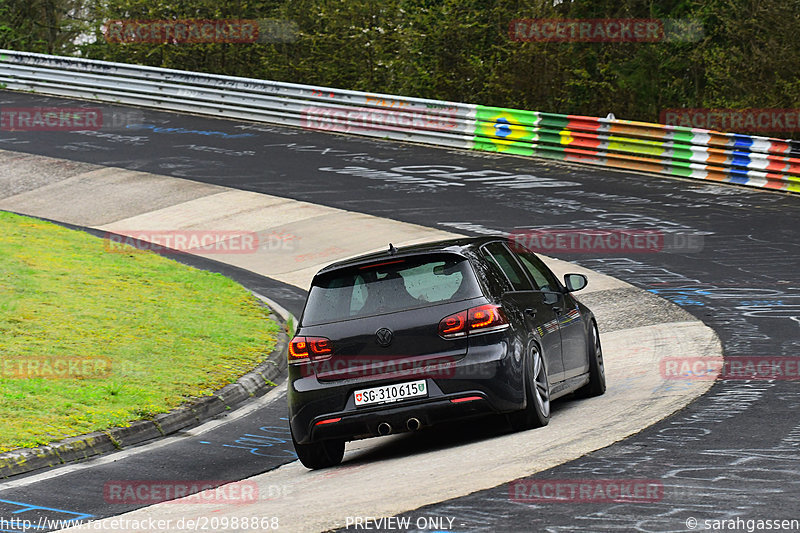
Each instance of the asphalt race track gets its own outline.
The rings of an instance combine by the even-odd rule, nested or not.
[[[537,160],[416,146],[293,129],[142,110],[140,126],[84,132],[0,132],[0,149],[149,172],[296,199],[466,234],[495,234],[535,227],[572,229],[617,227],[693,236],[702,246],[674,252],[581,254],[547,253],[618,278],[670,300],[711,326],[722,340],[726,358],[732,361],[757,357],[794,359],[795,374],[779,379],[724,379],[686,409],[619,443],[534,476],[534,480],[660,480],[664,493],[649,503],[521,502],[511,497],[508,484],[406,513],[411,530],[431,531],[429,518],[444,517],[438,529],[458,531],[683,531],[713,529],[704,520],[800,519],[800,390],[796,369],[800,336],[800,286],[795,269],[800,260],[800,197],[703,182],[680,180]],[[270,470],[294,459],[285,418],[285,400],[273,393],[228,416],[229,422],[161,441],[157,447],[135,448],[88,463],[0,482],[0,517],[19,510],[55,518],[102,517],[126,512],[134,506],[108,506],[101,497],[86,500],[86,493],[101,495],[105,481],[128,479],[240,479]],[[297,313],[303,299],[298,290],[231,267],[187,259],[220,271]],[[2,92],[0,106],[64,105],[64,100]],[[475,437],[475,428],[424,437],[415,446],[445,446],[454,439]],[[375,460],[404,452],[388,445]],[[481,436],[502,430],[490,427],[476,430]],[[463,464],[465,475],[481,475]],[[414,483],[400,474],[393,482]],[[626,383],[609,383],[610,389]]]

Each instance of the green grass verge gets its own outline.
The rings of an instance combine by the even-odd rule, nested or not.
[[[41,445],[84,433],[119,426],[169,410],[194,397],[208,395],[253,369],[274,348],[278,324],[267,318],[267,311],[247,290],[221,275],[194,269],[149,252],[108,252],[104,240],[39,220],[0,212],[0,421],[0,451]],[[92,359],[90,367],[73,366],[67,378],[55,377],[77,358]]]

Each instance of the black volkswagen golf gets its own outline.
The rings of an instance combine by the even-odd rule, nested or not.
[[[374,253],[327,266],[315,275],[298,329],[290,344],[288,397],[291,432],[298,457],[307,468],[325,468],[341,463],[346,441],[419,429],[441,422],[490,414],[506,414],[515,429],[539,427],[549,423],[551,400],[573,392],[585,397],[603,394],[606,388],[602,354],[596,322],[590,310],[570,295],[586,286],[585,275],[566,274],[563,285],[535,254],[511,239],[480,237],[435,242]]]

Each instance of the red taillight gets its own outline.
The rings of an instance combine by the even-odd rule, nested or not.
[[[312,360],[323,359],[329,358],[332,354],[332,348],[330,340],[326,338],[308,337],[307,341],[310,351],[310,356]]]
[[[439,334],[444,338],[455,338],[462,337],[469,334],[490,332],[508,327],[508,322],[500,306],[488,304],[469,309],[446,317],[439,322]]]
[[[308,349],[305,337],[294,337],[289,345],[289,362],[295,362],[303,360],[308,360]]]
[[[439,324],[439,335],[445,338],[452,338],[464,336],[467,334],[467,311],[464,311],[448,316],[441,320]]]
[[[328,359],[332,354],[332,346],[329,339],[320,337],[294,337],[289,345],[289,362],[307,362],[309,359],[314,361]]]
[[[494,329],[498,329],[508,324],[507,320],[501,308],[496,305],[489,304],[472,308],[468,311],[468,327],[470,332],[485,331]]]

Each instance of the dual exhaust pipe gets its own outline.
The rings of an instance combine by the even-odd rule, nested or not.
[[[421,422],[416,418],[409,418],[406,423],[406,428],[410,431],[418,431],[422,426]],[[378,431],[379,435],[383,436],[391,434],[393,430],[392,426],[388,422],[383,422],[378,425]]]

